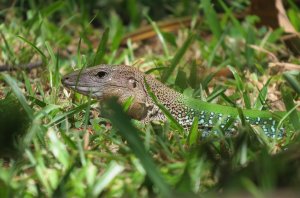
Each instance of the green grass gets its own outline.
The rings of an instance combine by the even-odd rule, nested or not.
[[[288,52],[287,47],[280,41],[282,30],[271,31],[264,27],[259,28],[255,26],[256,16],[247,16],[242,20],[237,20],[233,14],[244,10],[249,1],[240,0],[230,4],[219,1],[206,0],[201,2],[195,1],[124,1],[91,2],[77,1],[48,1],[46,5],[30,1],[28,5],[21,1],[11,6],[10,1],[3,1],[4,8],[0,12],[0,63],[15,65],[42,60],[43,66],[32,71],[18,70],[0,74],[0,136],[1,140],[0,177],[0,197],[134,197],[199,196],[231,195],[230,193],[248,193],[256,197],[261,197],[268,193],[296,191],[300,181],[299,128],[299,117],[293,110],[298,107],[299,95],[299,71],[272,73],[267,66],[271,59],[265,52],[256,50],[250,45],[256,45],[272,53],[281,61],[299,64],[299,58]],[[163,124],[143,124],[137,121],[130,121],[119,106],[112,102],[108,104],[109,109],[105,118],[100,116],[97,101],[65,89],[60,82],[63,75],[74,70],[101,63],[116,64],[132,64],[136,62],[142,62],[135,66],[164,82],[169,86],[187,95],[214,103],[251,109],[274,110],[279,106],[289,111],[285,118],[289,121],[288,127],[292,129],[284,139],[276,140],[270,139],[260,133],[261,129],[253,128],[245,123],[238,128],[239,134],[234,137],[227,137],[222,134],[201,139],[201,133],[195,126],[185,133],[182,127],[170,116],[165,108],[161,107],[171,120]],[[174,33],[165,33],[158,28],[157,22],[164,19],[189,15],[195,20],[200,12],[202,17],[199,21],[190,27],[183,27]],[[160,37],[153,42],[149,41],[138,43],[127,41],[125,45],[121,44],[122,38],[145,22],[149,22],[154,30]],[[289,0],[288,14],[294,26],[299,29],[299,8],[293,1]],[[211,68],[219,69],[228,68],[232,71],[234,78],[221,79],[214,77],[213,72],[203,72]],[[199,120],[195,119],[193,125],[197,125]]]

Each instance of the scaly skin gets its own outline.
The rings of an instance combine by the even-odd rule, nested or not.
[[[171,89],[152,77],[141,72],[136,68],[124,65],[101,65],[93,67],[80,71],[76,71],[64,77],[62,81],[65,86],[85,95],[89,95],[101,101],[110,99],[117,96],[119,104],[123,104],[129,97],[134,97],[133,102],[127,113],[132,117],[145,123],[160,120],[165,121],[166,117],[148,94],[144,81],[146,81],[150,88],[157,98],[159,102],[164,105],[183,127],[188,128],[192,125],[195,116],[199,118],[199,126],[205,134],[210,133],[213,127],[219,124],[222,129],[230,119],[234,119],[237,125],[239,114],[237,108],[227,106],[212,104],[191,98],[189,98]],[[284,112],[273,112],[254,110],[242,110],[246,121],[252,125],[257,125],[261,127],[267,136],[271,137],[275,137],[277,124],[284,114]],[[231,133],[235,129],[232,127],[226,130]],[[283,129],[280,129],[279,136],[283,136]]]

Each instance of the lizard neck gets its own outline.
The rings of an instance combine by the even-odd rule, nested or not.
[[[184,103],[184,95],[168,87],[159,81],[148,76],[146,76],[146,80],[151,90],[157,98],[159,102],[163,104],[165,106],[175,119],[179,121],[183,126],[187,126],[188,124],[192,123],[193,119],[192,114],[189,110],[191,109]],[[151,115],[156,115],[148,118],[150,121],[157,120],[166,120],[165,116],[164,115],[162,111],[157,107],[149,96],[149,100],[154,106],[153,111],[154,109],[157,113],[158,114],[151,113]],[[181,121],[184,116],[184,121]]]

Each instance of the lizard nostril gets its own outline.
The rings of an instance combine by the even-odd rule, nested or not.
[[[101,71],[99,72],[95,75],[99,77],[100,78],[104,78],[102,77],[106,76],[107,73],[103,71]]]
[[[62,78],[61,81],[63,84],[67,83],[68,82],[70,78],[67,76],[66,76]]]

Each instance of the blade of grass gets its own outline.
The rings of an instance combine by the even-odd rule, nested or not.
[[[290,86],[299,94],[300,94],[300,84],[298,80],[291,74],[287,73],[284,73],[283,76]]]
[[[51,4],[40,11],[42,13],[43,17],[47,17],[49,16],[60,9],[64,6],[66,2],[61,0],[56,2],[51,3]]]
[[[28,104],[25,97],[18,86],[15,80],[9,76],[10,75],[3,73],[5,74],[2,74],[5,81],[11,88],[17,98],[23,107],[30,119],[33,120],[34,116],[33,115],[33,111],[29,105]]]
[[[28,44],[39,53],[42,57],[43,62],[46,62],[46,55],[35,45],[31,42],[25,38],[19,35],[16,36]]]
[[[169,57],[169,53],[167,45],[162,33],[156,23],[153,21],[152,20],[148,15],[145,15],[146,19],[149,21],[158,37],[158,38],[162,44],[163,49],[166,57]]]
[[[77,46],[77,51],[76,56],[77,54],[76,58],[77,56],[77,65],[80,66],[82,65],[82,60],[81,53],[80,49],[81,51],[81,45],[82,39],[80,36]]]
[[[249,26],[246,34],[246,38],[245,53],[246,57],[247,65],[251,67],[254,66],[254,49],[250,46],[254,44],[255,44],[255,34],[252,26]]]
[[[88,139],[83,138],[85,139],[82,142],[80,138],[78,132],[77,134],[77,148],[79,152],[80,159],[83,166],[86,166],[86,157],[84,153],[84,150],[85,144],[88,144]],[[86,134],[88,134],[87,127],[88,127],[88,123],[90,118],[91,101],[91,95],[92,93],[90,91],[88,98],[88,100],[86,108],[84,117],[82,123],[83,121],[84,130]],[[87,137],[89,136],[84,136]]]
[[[56,189],[54,189],[52,196],[55,197],[66,197],[66,189],[65,189],[67,184],[70,179],[70,177],[76,166],[75,167],[75,163],[74,163],[67,169],[66,173],[65,173],[60,181],[57,186]]]
[[[93,65],[97,65],[101,63],[105,54],[109,36],[109,28],[106,28],[102,36],[101,40],[99,44],[94,58]]]
[[[23,71],[22,74],[24,81],[24,85],[25,83],[26,90],[29,94],[31,96],[35,95],[34,94],[33,90],[32,89],[30,81],[26,73]]]
[[[71,157],[68,152],[66,146],[61,140],[62,139],[58,138],[56,133],[54,130],[50,129],[47,134],[49,138],[49,148],[53,155],[64,167],[65,168],[69,168],[70,164],[70,161]]]
[[[110,40],[111,42],[110,47],[110,51],[112,52],[108,57],[107,64],[116,64],[116,59],[118,58],[122,58],[122,57],[119,53],[119,47],[121,43],[124,33],[124,26],[118,15],[114,13],[112,13],[110,19],[110,23],[115,25],[112,27],[110,27],[110,33],[111,37]],[[126,53],[126,51],[121,52],[124,53]]]
[[[224,31],[223,35],[222,33],[221,36],[217,43],[213,49],[210,53],[209,59],[208,60],[207,67],[211,67],[215,57],[216,57],[217,50],[221,47],[219,46],[222,46],[225,36],[226,35]]]
[[[293,9],[289,9],[287,13],[288,17],[289,17],[290,21],[297,31],[300,31],[300,21],[299,10],[297,13],[297,11]]]
[[[140,23],[141,17],[139,15],[139,13],[141,13],[139,9],[139,7],[137,1],[138,0],[128,0],[126,4],[126,9],[129,15],[131,23],[134,25],[132,26],[138,27],[139,25],[139,21]]]
[[[102,175],[98,178],[96,183],[94,186],[93,191],[92,193],[93,197],[99,197],[100,193],[110,184],[112,180],[120,174],[124,169],[124,167],[118,164],[114,161],[112,161],[108,166],[108,167],[103,175]]]
[[[50,56],[50,61],[51,59],[50,63],[52,63],[52,64],[48,64],[48,68],[49,76],[50,83],[49,83],[51,88],[53,88],[53,69],[51,67],[53,63],[54,64],[56,62],[56,58],[52,49],[49,43],[49,42],[46,41],[45,44],[47,49]]]
[[[188,142],[189,146],[191,146],[197,143],[201,134],[200,133],[198,130],[198,117],[195,117],[193,123],[189,132],[188,138]]]
[[[92,94],[90,91],[88,98],[88,100],[85,113],[83,121],[84,129],[86,130],[87,128],[90,116],[91,102],[92,102],[91,99],[91,94]]]
[[[271,78],[270,78],[259,92],[259,94],[255,102],[254,107],[255,109],[262,110],[263,106],[264,108],[265,101],[267,97],[268,90],[268,86],[271,80]]]
[[[210,102],[216,98],[217,97],[224,93],[227,89],[226,87],[222,87],[218,86],[220,87],[216,87],[210,95],[208,96],[206,101],[209,102]]]
[[[52,111],[57,110],[61,107],[60,106],[51,104],[46,104],[42,109],[36,112],[34,116],[35,116],[35,119],[42,119],[48,116],[49,116],[49,115]],[[34,101],[33,102],[34,104]]]
[[[14,61],[16,59],[15,55],[12,50],[5,36],[1,31],[0,34],[2,38],[3,42],[4,40],[4,45],[9,55],[9,59],[10,61]]]
[[[134,100],[134,97],[130,96],[132,97],[130,97],[127,99],[126,100],[124,103],[123,108],[124,112],[126,112],[130,109],[129,108],[132,104]]]
[[[161,80],[162,82],[166,82],[169,78],[182,58],[183,56],[186,52],[189,46],[190,46],[194,39],[195,35],[193,34],[191,34],[184,43],[179,49],[176,53],[173,59],[172,60],[170,65],[163,74]]]
[[[300,11],[300,9],[297,5],[293,0],[287,0],[288,4],[290,5],[292,9],[296,11],[298,14]]]
[[[201,5],[202,5],[204,11],[204,15],[207,21],[207,23],[216,39],[219,39],[221,37],[222,31],[221,24],[220,26],[219,20],[215,11],[213,8],[211,0],[203,0]]]
[[[38,99],[32,96],[27,96],[27,99],[33,103],[34,104],[40,107],[44,107],[48,104],[46,103],[45,102]]]
[[[79,112],[84,109],[86,109],[88,105],[91,105],[97,102],[98,101],[90,101],[92,102],[88,102],[76,107],[77,108],[74,108],[69,111],[59,115],[53,118],[46,126],[47,128],[59,123],[63,121],[66,117],[71,116]]]
[[[244,29],[243,27],[237,19],[230,8],[225,4],[223,0],[218,0],[218,2],[224,10],[225,11],[227,16],[229,16],[229,17],[236,28],[238,30],[242,33],[244,33]]]
[[[57,89],[58,89],[61,82],[60,80],[59,65],[59,59],[60,61],[59,56],[59,52],[57,52],[56,57],[55,61],[56,60],[55,64],[54,73],[53,79],[54,77],[54,85],[57,91]]]
[[[242,184],[245,188],[250,194],[251,195],[254,197],[260,198],[264,197],[263,193],[261,191],[256,185],[253,181],[246,177],[244,178],[242,178],[241,181]]]
[[[127,140],[128,144],[132,151],[135,155],[140,161],[143,166],[149,177],[156,186],[164,196],[169,197],[171,196],[171,191],[169,187],[165,182],[161,174],[157,169],[152,159],[149,155],[142,143],[143,142],[139,136],[141,132],[132,125],[129,118],[123,111],[121,106],[114,100],[109,100],[107,104],[110,110],[109,116],[113,126],[117,128],[119,133],[123,138]]]
[[[292,95],[291,90],[286,87],[282,87],[281,92],[285,106],[287,110],[288,111],[294,108],[295,106]],[[299,117],[297,113],[297,111],[292,111],[289,117],[293,125],[295,130],[299,130],[300,128],[300,124]]]
[[[60,134],[63,140],[67,146],[74,150],[75,150],[77,149],[76,144],[65,132],[61,132]]]
[[[246,108],[249,109],[251,108],[251,104],[249,95],[247,94],[247,90],[245,89],[244,84],[242,80],[236,70],[232,66],[228,66],[228,67],[231,71],[234,76],[234,78],[235,78],[238,90],[239,90],[243,97],[245,105]]]
[[[115,29],[114,33],[112,37],[111,46],[111,50],[114,51],[118,50],[123,37],[124,31],[124,26],[119,18],[118,19],[116,15],[113,15],[111,20],[113,21],[111,22],[117,25],[113,28]]]
[[[280,128],[287,119],[300,105],[300,104],[295,105],[292,109],[291,109],[287,112],[286,112],[284,116],[283,115],[279,122],[276,129],[276,136],[278,135],[280,130],[279,130]],[[277,138],[272,139],[274,140],[274,144],[275,142],[276,144]]]

